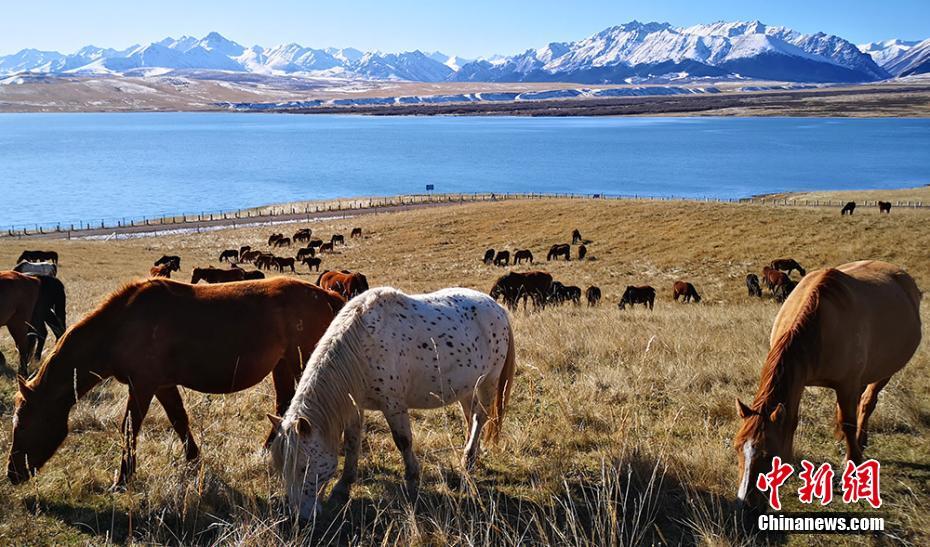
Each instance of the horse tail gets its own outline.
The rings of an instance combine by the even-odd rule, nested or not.
[[[515,352],[513,331],[511,326],[508,333],[508,349],[504,365],[498,380],[496,396],[489,413],[489,419],[486,425],[485,435],[485,439],[496,443],[498,441],[504,415],[510,396],[515,370]]]
[[[319,287],[323,276],[324,275],[330,271],[328,270],[326,270],[320,274],[317,279],[315,283]]]
[[[35,311],[40,312],[45,316],[41,318],[37,317],[36,320],[43,319],[52,328],[53,332],[57,338],[61,336],[66,328],[66,295],[63,283],[56,278],[48,276],[40,276],[40,292],[41,296],[39,305],[44,309]]]

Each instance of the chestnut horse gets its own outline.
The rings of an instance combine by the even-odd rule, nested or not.
[[[673,298],[677,303],[679,297],[683,297],[683,302],[687,303],[693,301],[698,304],[702,299],[691,282],[675,281],[673,285]]]
[[[19,352],[20,360],[18,372],[23,375],[28,374],[28,363],[34,357],[40,359],[48,333],[46,326],[50,327],[57,338],[62,336],[66,327],[66,298],[63,283],[54,277],[21,274],[16,272],[0,272],[0,327],[6,325]]]
[[[210,267],[205,268],[194,268],[191,280],[191,284],[197,284],[201,279],[210,284],[232,282],[244,280],[244,270],[237,268],[232,268],[227,270]]]
[[[161,403],[171,424],[183,443],[188,461],[199,455],[177,385],[203,393],[229,394],[255,386],[271,372],[276,394],[276,412],[283,413],[288,406],[303,364],[345,301],[338,295],[295,279],[278,278],[223,286],[198,286],[162,279],[133,282],[112,294],[97,308],[65,334],[32,380],[19,379],[19,393],[15,396],[14,423],[7,476],[14,485],[26,481],[40,469],[56,451],[68,434],[68,415],[75,402],[103,380],[112,377],[129,386],[129,397],[122,426],[126,441],[116,485],[124,485],[135,469],[135,441],[153,397]],[[266,444],[273,440],[274,431],[270,432]]]
[[[619,309],[623,310],[627,304],[632,308],[634,304],[640,303],[652,311],[656,293],[655,288],[648,286],[627,286],[627,287],[618,305]]]
[[[771,262],[770,267],[776,270],[784,271],[786,274],[790,275],[796,269],[802,278],[806,273],[805,269],[796,261],[790,258],[782,258],[780,259],[776,259]]]
[[[778,288],[782,285],[787,284],[791,279],[783,272],[765,265],[762,272],[763,276],[763,280],[773,295],[774,296]]]
[[[338,293],[349,300],[369,289],[367,278],[363,274],[346,270],[338,271],[330,271],[326,270],[318,278],[316,284],[322,288],[330,290]]]
[[[770,471],[772,458],[792,459],[794,435],[799,419],[799,408],[805,386],[827,387],[835,390],[837,398],[836,432],[846,438],[846,459],[860,464],[867,441],[868,420],[876,405],[878,394],[894,374],[905,366],[914,353],[921,339],[920,302],[921,294],[913,279],[896,265],[878,261],[861,261],[812,272],[804,277],[778,312],[770,337],[770,348],[762,370],[760,386],[751,406],[736,400],[742,425],[734,440],[738,458],[740,482],[737,498],[759,507],[765,498],[754,485],[759,474]]]

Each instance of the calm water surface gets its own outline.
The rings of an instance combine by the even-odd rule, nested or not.
[[[768,192],[812,189],[889,188],[930,183],[930,120],[890,119],[704,118],[563,118],[306,116],[222,113],[143,113],[135,114],[0,114],[0,226],[60,222],[230,209],[306,199],[423,192],[425,183],[433,183],[439,192],[563,192],[733,198]]]

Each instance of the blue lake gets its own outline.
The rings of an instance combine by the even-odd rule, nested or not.
[[[68,222],[230,209],[306,199],[424,192],[425,184],[434,184],[437,192],[562,192],[734,198],[769,192],[818,189],[891,188],[930,183],[930,119],[673,118],[376,117],[215,113],[139,113],[135,114],[2,114],[0,123],[0,226]]]

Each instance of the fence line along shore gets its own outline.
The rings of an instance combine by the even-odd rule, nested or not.
[[[585,199],[713,202],[795,207],[842,207],[846,202],[842,200],[821,200],[760,196],[745,198],[658,196],[626,194],[532,193],[488,193],[473,193],[408,194],[384,197],[370,197],[298,202],[241,209],[156,216],[102,218],[97,220],[7,226],[0,234],[0,239],[45,238],[54,239],[91,238],[126,235],[156,235],[181,230],[201,231],[257,225],[343,218],[356,215],[395,212],[424,207],[445,206],[466,203],[537,199]],[[897,208],[928,209],[930,205],[921,201],[899,200],[890,203]],[[877,207],[877,200],[864,200],[856,204],[861,207]]]

